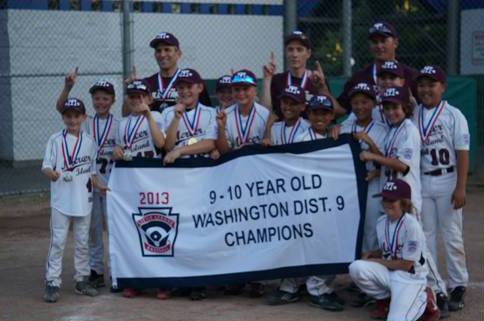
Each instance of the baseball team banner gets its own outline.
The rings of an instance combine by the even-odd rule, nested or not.
[[[178,160],[173,166],[164,167],[159,159],[135,159],[130,162],[117,162],[109,179],[108,210],[109,242],[113,284],[122,287],[141,287],[194,286],[332,273],[346,273],[348,264],[356,258],[360,250],[366,198],[365,169],[359,158],[360,145],[345,134],[337,140],[320,140],[266,148],[259,146],[247,146],[216,161],[203,158]]]

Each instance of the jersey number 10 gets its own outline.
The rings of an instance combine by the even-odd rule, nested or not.
[[[435,166],[439,165],[439,163],[443,165],[448,165],[450,162],[450,154],[448,150],[444,148],[439,150],[435,149],[430,150],[430,154],[432,159],[431,164]]]

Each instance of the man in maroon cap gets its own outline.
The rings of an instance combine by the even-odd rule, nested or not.
[[[396,50],[399,44],[398,36],[394,27],[390,24],[386,22],[381,21],[375,23],[369,28],[368,35],[370,45],[369,49],[374,58],[374,62],[362,70],[357,72],[347,81],[341,94],[338,98],[340,105],[349,113],[351,110],[350,100],[348,95],[352,88],[358,83],[365,82],[373,85],[378,97],[379,97],[378,79],[379,75],[379,68],[381,64],[387,61],[396,61]],[[403,70],[404,77],[406,81],[406,85],[411,88],[413,94],[416,98],[416,86],[414,80],[418,72],[405,64],[400,63]]]
[[[144,79],[152,90],[153,103],[149,106],[152,110],[161,112],[167,107],[175,105],[178,96],[174,84],[179,74],[178,62],[182,55],[178,39],[173,34],[166,32],[161,32],[154,37],[150,42],[150,47],[154,49],[154,56],[159,66],[160,71]],[[200,100],[204,105],[211,106],[210,98],[205,88],[200,96]],[[136,69],[133,65],[130,77],[127,82],[136,79]],[[127,107],[123,105],[123,116],[128,114]]]

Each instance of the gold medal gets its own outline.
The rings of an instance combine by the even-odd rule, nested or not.
[[[69,173],[64,173],[63,178],[64,181],[67,182],[71,182],[73,179],[72,175]]]
[[[198,142],[197,138],[191,137],[189,140],[188,138],[187,145],[192,145]]]
[[[123,160],[127,161],[131,161],[133,157],[131,152],[127,150],[125,150],[123,154]]]

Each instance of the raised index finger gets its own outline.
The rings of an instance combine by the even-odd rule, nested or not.
[[[270,60],[271,64],[275,64],[275,56],[273,51],[271,51],[270,58]]]
[[[322,73],[323,75],[324,73],[321,66],[321,65],[318,60],[314,63],[316,63],[316,67],[317,71]]]

